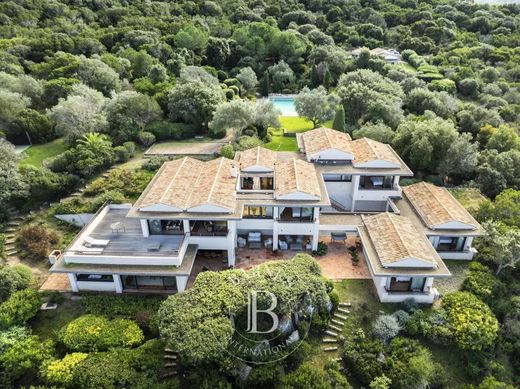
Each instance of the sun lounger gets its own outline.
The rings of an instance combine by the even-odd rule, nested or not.
[[[95,247],[93,246],[103,247],[107,246],[109,244],[110,240],[95,239],[96,238],[89,237],[85,237],[84,240],[84,246],[89,247]]]
[[[81,253],[88,254],[102,254],[104,249],[103,247],[87,247],[83,245],[80,245],[77,251]]]

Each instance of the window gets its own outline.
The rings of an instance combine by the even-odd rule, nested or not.
[[[261,177],[260,180],[260,186],[261,190],[273,190],[274,188],[274,182],[273,177]]]
[[[352,181],[352,177],[351,175],[337,174],[324,174],[323,177],[325,182],[350,182]]]
[[[389,287],[386,289],[390,292],[423,292],[426,281],[426,277],[391,277]]]
[[[437,251],[463,251],[466,239],[467,238],[461,237],[440,237],[438,246],[437,247]]]
[[[254,185],[254,178],[252,177],[242,177],[241,180],[241,189],[248,190],[252,190]]]
[[[359,189],[370,190],[393,189],[393,176],[361,176],[360,178]]]
[[[127,275],[122,277],[123,289],[144,289],[167,290],[177,290],[176,277],[174,276],[143,276]]]
[[[280,214],[279,219],[280,221],[299,222],[313,222],[313,208],[311,207],[299,208],[301,207],[286,207],[284,208],[280,208]]]
[[[181,220],[167,220],[151,219],[153,220],[148,220],[149,232],[152,235],[166,235],[183,234],[183,225]]]
[[[243,215],[244,218],[272,218],[273,216],[273,207],[257,206],[244,206],[244,210]]]
[[[91,274],[78,274],[76,275],[76,279],[77,281],[88,282],[113,282],[113,276],[111,275]]]

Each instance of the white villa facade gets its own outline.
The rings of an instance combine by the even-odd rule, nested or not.
[[[237,249],[241,247],[316,251],[320,237],[333,234],[358,236],[381,302],[397,302],[413,296],[418,302],[431,303],[439,295],[434,285],[435,278],[451,276],[442,259],[471,260],[475,252],[472,246],[473,238],[484,234],[482,228],[446,189],[422,182],[401,189],[399,179],[414,175],[390,146],[365,138],[353,140],[346,134],[326,128],[320,128],[298,135],[299,153],[277,153],[260,147],[237,153],[235,160],[221,158],[206,162],[187,157],[165,163],[135,204],[108,205],[101,209],[81,231],[52,267],[50,272],[67,273],[73,291],[91,290],[121,293],[143,289],[153,291],[161,290],[173,292],[185,290],[198,252],[202,250],[220,250],[229,267],[235,266]]]

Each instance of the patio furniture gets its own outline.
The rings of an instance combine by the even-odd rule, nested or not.
[[[161,247],[161,243],[159,242],[153,241],[151,242],[147,242],[146,241],[145,246],[147,250],[148,251],[159,251],[160,247]]]
[[[110,240],[105,240],[92,238],[92,237],[89,236],[84,238],[84,243],[82,244],[86,247],[105,247],[109,244]]]
[[[262,236],[261,232],[249,232],[248,235],[248,240],[247,238],[249,248],[253,248],[258,249],[262,248]]]
[[[104,248],[102,247],[87,247],[83,245],[80,245],[77,250],[78,252],[86,254],[102,254],[104,250]]]
[[[245,247],[247,243],[246,239],[242,237],[238,237],[237,240],[237,244],[239,248],[243,248]]]
[[[286,241],[282,240],[280,240],[278,244],[280,250],[284,250],[282,251],[288,250],[288,245]]]
[[[265,248],[269,248],[272,247],[273,242],[271,238],[269,238],[264,241],[264,246]]]
[[[299,251],[303,250],[303,236],[297,236],[294,242],[290,244],[290,249],[293,250]]]
[[[110,226],[112,233],[117,233],[118,235],[120,231],[126,232],[124,231],[126,231],[124,223],[120,221],[116,221],[118,222],[111,223]]]
[[[346,243],[347,235],[346,233],[342,232],[331,232],[331,241],[334,242],[341,242]]]

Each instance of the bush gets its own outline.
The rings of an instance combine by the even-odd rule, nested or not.
[[[41,305],[41,299],[39,293],[32,289],[25,289],[23,290],[14,292],[7,300],[0,305],[0,328],[7,328],[13,325],[22,325],[35,316]]]
[[[73,386],[73,370],[79,363],[87,358],[89,354],[83,353],[74,353],[66,355],[61,359],[45,361],[40,368],[40,374],[44,381],[51,385],[56,385],[59,387],[69,387]]]
[[[126,149],[131,157],[133,157],[134,156],[136,147],[134,142],[130,141],[126,141],[128,142],[124,142],[123,145]]]
[[[350,386],[346,378],[339,371],[339,366],[335,365],[327,365],[323,368],[314,365],[310,363],[305,363],[296,370],[286,375],[283,380],[282,388],[287,389],[300,389],[313,388],[326,389],[341,388],[348,389]]]
[[[155,144],[156,139],[155,135],[149,132],[143,132],[145,131],[138,133],[138,139],[139,143],[145,147],[150,147],[154,142]]]
[[[8,349],[17,343],[31,336],[31,331],[28,327],[22,326],[12,326],[8,329],[0,332],[0,354],[2,354]]]
[[[229,159],[233,159],[235,155],[235,152],[233,148],[230,144],[225,144],[227,145],[223,145],[220,150],[220,155]]]
[[[25,257],[35,260],[39,260],[46,259],[49,253],[59,244],[61,237],[57,231],[45,225],[37,224],[33,223],[22,227],[19,231],[16,240],[16,244],[24,253]]]
[[[494,291],[499,281],[497,279],[487,267],[477,262],[472,262],[469,267],[469,272],[461,286],[461,290],[468,291],[484,301],[488,302],[491,300]]]
[[[128,161],[130,157],[130,155],[126,147],[124,146],[118,146],[114,148],[114,152],[116,157],[116,161],[120,163],[122,163]]]
[[[97,195],[111,191],[117,191],[121,193],[126,197],[131,198],[137,198],[144,190],[152,178],[152,174],[146,171],[132,171],[124,169],[118,169],[111,172],[107,178],[101,177],[91,182],[85,189],[85,194],[90,196],[93,195]]]
[[[136,323],[130,320],[124,319],[118,319],[110,320],[105,317],[88,314],[79,317],[66,325],[59,331],[59,338],[69,350],[78,351],[101,351],[116,347],[131,347],[140,344],[145,339],[142,331]]]
[[[149,132],[155,135],[157,141],[172,140],[179,140],[193,138],[196,132],[196,128],[194,125],[182,123],[175,123],[163,121],[156,121],[151,123],[145,127],[145,131]]]
[[[410,313],[414,312],[419,309],[419,305],[417,301],[414,298],[410,297],[402,301],[401,304],[402,309],[407,312]]]
[[[382,341],[386,344],[390,340],[398,335],[398,334],[402,328],[398,321],[396,317],[391,315],[379,315],[376,319],[373,325],[373,333],[374,337]]]
[[[30,284],[32,280],[32,273],[31,269],[27,266],[21,264],[13,266],[6,266],[0,270],[0,302],[5,301],[13,292],[27,288]]]
[[[316,255],[321,256],[326,255],[328,251],[328,247],[326,243],[321,241],[317,243],[318,244],[316,252],[315,251]]]
[[[405,328],[407,324],[410,319],[410,316],[406,311],[402,310],[396,310],[392,315],[397,321],[399,325],[401,328]]]
[[[145,169],[149,171],[156,171],[169,159],[163,156],[154,156],[144,162],[142,166],[144,170]]]

